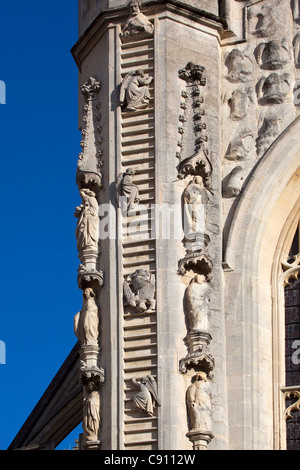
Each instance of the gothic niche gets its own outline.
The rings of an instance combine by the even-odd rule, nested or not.
[[[284,74],[280,75],[276,72],[272,72],[268,77],[262,77],[258,83],[257,88],[257,93],[258,99],[260,104],[279,104],[284,102],[287,96],[290,91],[290,78],[288,74]]]
[[[205,132],[206,124],[202,121],[205,111],[202,106],[204,99],[201,93],[201,87],[205,86],[206,80],[204,73],[204,67],[189,62],[186,67],[180,70],[178,74],[180,79],[186,81],[186,86],[181,95],[183,99],[180,105],[183,112],[179,117],[180,124],[178,131],[180,138],[177,143],[179,150],[176,155],[179,160],[177,168],[179,179],[183,179],[188,175],[197,175],[202,177],[206,187],[210,187],[210,179],[212,168],[211,163],[208,157],[208,151],[205,144],[208,140],[208,136]]]
[[[154,30],[154,26],[148,19],[141,11],[141,6],[139,0],[131,0],[129,4],[130,11],[130,15],[123,27],[120,35],[122,39],[129,38],[133,36],[144,34],[149,35],[153,35]]]
[[[128,73],[124,78],[121,84],[120,89],[120,106],[126,111],[135,111],[139,109],[143,109],[148,107],[151,97],[149,89],[149,86],[153,79],[154,78],[150,76],[146,76],[142,70],[136,70],[136,71]]]
[[[155,310],[156,305],[155,298],[155,276],[148,271],[144,269],[137,269],[134,273],[128,276],[125,280],[123,286],[124,302],[124,306],[129,306],[135,308],[139,312],[151,311]]]
[[[150,375],[147,376],[142,378],[138,381],[134,378],[131,379],[132,383],[138,391],[138,392],[134,394],[132,399],[137,409],[140,410],[150,417],[154,417],[154,408],[161,405],[158,398],[157,385],[156,381],[154,377]]]
[[[75,234],[77,241],[77,248],[80,260],[84,263],[84,252],[87,250],[92,250],[98,252],[99,232],[98,203],[95,196],[96,196],[94,192],[88,189],[81,189],[80,194],[83,203],[75,208],[75,216],[78,220]]]
[[[82,134],[82,140],[80,144],[83,151],[79,155],[77,167],[76,182],[79,189],[87,188],[97,193],[102,188],[102,178],[101,167],[103,162],[100,160],[103,153],[101,149],[102,138],[101,136],[102,128],[100,124],[101,118],[100,107],[100,103],[96,98],[101,88],[101,84],[94,78],[90,77],[88,81],[81,86],[81,92],[85,100],[83,121],[85,125],[81,132]]]
[[[139,197],[139,191],[137,186],[133,182],[132,176],[135,174],[135,170],[132,168],[127,168],[125,172],[120,173],[117,179],[116,183],[116,187],[117,199],[118,205],[122,212],[122,213],[127,212],[133,211],[140,200]]]
[[[183,208],[183,217],[184,239],[185,246],[188,253],[195,251],[200,251],[205,247],[206,247],[209,241],[209,236],[205,233],[206,227],[206,209],[209,199],[206,188],[203,183],[203,179],[199,176],[195,176],[190,182],[185,189],[182,196]]]
[[[237,83],[242,82],[242,83],[251,81],[253,78],[253,63],[251,59],[246,55],[238,49],[233,49],[228,55],[225,61],[225,64],[228,69],[228,73],[226,76],[227,80],[233,83]]]
[[[192,383],[188,388],[186,394],[186,400],[188,419],[189,432],[188,432],[187,436],[193,444],[193,450],[206,450],[209,443],[210,443],[214,436],[212,432],[211,403],[211,387],[207,372],[205,371],[199,371],[192,379]]]
[[[262,69],[275,70],[282,69],[286,64],[290,62],[291,58],[288,46],[286,40],[272,40],[266,43],[262,43],[258,46],[256,50],[257,58],[258,63]]]

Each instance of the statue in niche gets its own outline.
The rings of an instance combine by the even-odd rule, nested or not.
[[[134,273],[128,276],[124,283],[123,288],[124,295],[125,301],[125,305],[136,307],[139,312],[143,312],[147,310],[154,310],[156,303],[154,298],[155,292],[155,276],[148,271],[144,269],[137,269]]]
[[[150,97],[149,86],[153,78],[150,76],[146,76],[142,70],[136,70],[136,71],[128,73],[123,80],[120,89],[120,103],[121,107],[125,107],[127,111],[134,111],[138,109],[142,109],[148,107],[151,96]]]
[[[93,378],[86,379],[83,383],[85,391],[86,397],[84,397],[83,417],[82,426],[86,443],[99,441],[100,417],[100,400],[99,385],[96,377],[91,377]]]
[[[88,189],[80,189],[80,195],[82,199],[82,204],[76,207],[75,212],[75,217],[78,218],[78,221],[76,229],[75,234],[77,241],[77,249],[80,254],[84,249],[88,248],[92,248],[97,249],[98,245],[99,231],[98,204],[94,192]]]
[[[210,280],[209,276],[206,276],[202,274],[197,274],[191,281],[185,292],[185,297],[184,302],[188,320],[189,332],[198,332],[209,333],[209,318],[210,286],[209,284]]]
[[[273,70],[282,69],[291,59],[289,50],[287,44],[286,40],[278,41],[280,40],[272,40],[266,43],[261,43],[256,50],[257,54],[257,61],[260,66],[265,69]]]
[[[74,320],[74,330],[75,334],[79,341],[82,347],[89,345],[98,345],[99,323],[98,308],[95,301],[95,294],[92,288],[89,287],[83,290],[83,305],[82,310],[75,315]]]
[[[131,0],[130,5],[130,15],[123,28],[121,34],[122,38],[135,35],[142,33],[146,33],[147,34],[152,35],[154,30],[154,26],[142,12],[141,14],[140,4],[140,0]]]
[[[261,104],[279,104],[284,102],[286,97],[290,90],[290,83],[288,74],[284,74],[280,75],[277,73],[273,72],[267,78],[262,78],[258,84],[257,91],[258,98]]]
[[[225,63],[228,69],[228,74],[226,77],[228,81],[235,83],[242,82],[246,82],[250,81],[253,77],[253,64],[250,58],[238,49],[233,49],[229,54],[226,59]]]
[[[153,414],[153,411],[156,406],[160,406],[159,399],[158,401],[157,385],[156,381],[154,377],[150,375],[146,376],[147,377],[142,377],[140,381],[138,381],[134,378],[131,379],[133,384],[140,391],[133,396],[133,400],[137,408],[145,413],[152,418]]]
[[[211,397],[210,384],[208,380],[207,373],[203,371],[199,371],[192,379],[192,384],[187,388],[186,398],[189,422],[189,426],[190,430],[200,430],[211,431],[212,427],[211,412]]]
[[[206,206],[209,200],[206,189],[204,185],[202,177],[196,175],[187,186],[183,193],[183,220],[185,239],[194,249],[201,250],[205,245],[205,241],[207,237],[205,234],[206,216]]]
[[[119,206],[123,212],[125,210],[130,211],[134,210],[136,206],[140,201],[139,196],[139,191],[137,186],[133,182],[132,177],[135,173],[135,170],[132,168],[128,168],[125,172],[120,174],[117,180],[116,185],[117,197]]]

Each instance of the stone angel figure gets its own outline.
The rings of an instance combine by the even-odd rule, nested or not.
[[[125,107],[129,111],[136,111],[134,110],[148,107],[150,99],[149,86],[152,80],[152,76],[146,76],[142,70],[136,70],[136,71],[128,73],[123,80],[120,90],[120,103],[121,107]]]
[[[137,408],[141,410],[151,417],[153,416],[153,411],[156,406],[160,406],[160,403],[158,397],[157,387],[157,383],[154,377],[150,375],[143,377],[138,381],[134,378],[131,379],[133,384],[140,391],[133,396],[133,400]]]
[[[128,276],[124,283],[123,288],[125,304],[137,308],[139,312],[143,312],[148,309],[153,310],[155,309],[155,301],[154,297],[155,293],[155,276],[148,271],[144,269],[138,269],[132,274]]]
[[[77,247],[79,254],[83,250],[87,248],[98,248],[99,229],[98,206],[95,193],[88,189],[83,189],[79,192],[82,199],[82,204],[76,207],[75,212],[75,216],[78,220],[76,229],[75,234],[77,241]]]

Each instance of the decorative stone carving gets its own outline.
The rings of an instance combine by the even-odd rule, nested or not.
[[[130,10],[130,15],[123,27],[121,34],[121,38],[124,38],[137,35],[142,34],[152,35],[154,30],[154,26],[148,19],[141,11],[140,6],[140,0],[131,0],[129,4]]]
[[[253,71],[254,69],[252,60],[246,55],[238,49],[233,49],[228,55],[225,61],[225,65],[226,65],[228,69],[228,73],[226,76],[227,80],[233,83],[237,83],[242,82],[242,83],[250,81],[253,79]]]
[[[83,290],[88,287],[92,287],[93,289],[97,289],[97,288],[102,286],[104,281],[103,280],[103,272],[92,268],[88,269],[87,267],[82,264],[80,264],[78,271],[77,281],[78,283],[78,287]]]
[[[210,379],[213,375],[212,373],[215,363],[213,358],[206,350],[206,345],[208,345],[211,339],[208,335],[205,339],[205,344],[203,343],[198,349],[194,351],[189,353],[186,357],[180,360],[179,365],[179,369],[182,374],[186,374],[189,369],[195,369],[204,370],[207,374]]]
[[[180,135],[180,139],[177,144],[179,148],[176,156],[180,160],[177,167],[179,179],[183,179],[188,175],[195,175],[202,176],[205,186],[210,189],[210,179],[212,168],[211,163],[208,157],[208,152],[205,144],[208,140],[208,136],[203,132],[206,128],[206,124],[202,121],[202,117],[206,114],[202,106],[204,99],[201,93],[201,86],[205,86],[206,80],[204,73],[204,67],[189,62],[184,69],[179,70],[179,78],[186,82],[186,88],[182,92],[183,101],[180,106],[184,113],[179,116],[180,125],[178,131]]]
[[[100,444],[99,434],[100,428],[100,392],[99,388],[100,378],[98,374],[95,375],[87,374],[82,376],[82,381],[84,388],[83,413],[83,417],[82,426],[84,433],[84,447],[88,449],[95,449],[99,448]]]
[[[83,251],[87,249],[91,249],[98,250],[99,234],[98,203],[95,196],[94,192],[88,189],[83,189],[79,192],[82,199],[82,204],[76,207],[75,212],[75,216],[78,220],[76,229],[75,234],[77,241],[77,248],[79,253],[79,257],[81,257]]]
[[[86,288],[83,293],[83,305],[82,310],[75,315],[74,320],[74,330],[75,334],[79,341],[82,347],[90,345],[98,345],[99,325],[98,308],[95,301],[95,294],[92,288]]]
[[[133,385],[140,391],[134,395],[132,399],[134,402],[137,408],[145,413],[149,416],[152,417],[154,413],[154,408],[161,405],[158,399],[157,386],[156,380],[153,376],[149,375],[145,377],[142,377],[140,381],[138,381],[134,378],[131,378]]]
[[[238,89],[232,93],[231,97],[228,101],[230,108],[230,118],[235,121],[239,121],[244,119],[248,113],[249,102],[252,98],[252,94],[250,88],[245,91]]]
[[[259,82],[257,88],[257,94],[260,104],[279,104],[284,102],[287,96],[290,91],[290,78],[288,74],[284,74],[280,75],[274,72],[267,77],[262,77]]]
[[[255,141],[254,133],[249,129],[240,129],[237,134],[229,145],[226,155],[226,159],[231,160],[246,160],[252,158],[256,156]]]
[[[211,408],[211,395],[210,384],[208,380],[207,375],[203,370],[194,376],[192,380],[192,384],[187,388],[186,399],[189,422],[189,427],[190,431],[187,435],[193,443],[193,450],[205,450],[210,441],[214,436],[211,430],[212,429]]]
[[[100,160],[103,153],[101,149],[102,138],[101,136],[102,128],[100,125],[101,116],[100,109],[100,103],[96,98],[101,88],[100,82],[91,76],[88,81],[82,85],[81,92],[85,101],[83,120],[86,126],[82,130],[82,139],[81,143],[82,151],[79,155],[77,167],[76,181],[79,189],[88,188],[96,192],[96,193],[102,188],[102,178],[101,167],[103,162]]]
[[[284,399],[286,400],[291,398],[295,398],[297,400],[285,409],[285,418],[286,420],[292,418],[293,418],[292,412],[295,411],[299,411],[300,409],[300,385],[299,387],[295,387],[295,389],[286,390],[284,393]]]
[[[291,0],[291,6],[292,10],[293,18],[296,23],[299,23],[300,21],[300,4],[299,0]]]
[[[188,322],[189,332],[200,332],[209,333],[209,312],[210,292],[210,288],[209,281],[205,275],[197,274],[191,281],[185,292],[185,306]]]
[[[261,4],[261,2],[249,8],[248,13],[248,19],[250,26],[250,32],[258,37],[271,37],[277,33],[279,29],[283,29],[283,23],[282,19],[285,11],[281,9],[282,0],[270,0]]]
[[[134,307],[140,312],[142,312],[155,309],[156,303],[154,298],[155,294],[155,276],[148,271],[144,269],[137,269],[134,273],[128,276],[127,277],[124,283],[123,288],[124,297],[125,301],[124,305]]]
[[[280,128],[281,119],[279,115],[274,113],[269,115],[264,118],[263,123],[259,131],[259,135],[257,139],[257,151],[259,157],[264,154],[266,150],[270,147],[275,140],[281,133],[281,126]]]
[[[262,43],[258,46],[256,50],[257,56],[257,61],[261,68],[271,70],[275,70],[282,69],[286,64],[290,62],[291,58],[288,46],[286,40],[279,41],[274,39],[266,43]]]
[[[294,55],[294,60],[296,68],[299,68],[300,66],[300,31],[298,31],[295,36],[293,41]]]
[[[185,238],[185,246],[188,252],[192,251],[201,250],[209,243],[209,236],[205,233],[206,221],[206,206],[209,200],[206,188],[203,183],[203,179],[199,176],[195,176],[190,182],[183,193],[183,222]]]
[[[127,171],[121,173],[118,177],[116,183],[116,187],[118,204],[122,212],[127,211],[133,211],[140,200],[139,197],[139,191],[137,186],[133,182],[132,177],[135,173],[135,171],[132,167],[125,170]]]
[[[244,179],[244,172],[242,167],[240,166],[236,166],[236,167],[232,169],[232,170],[228,176],[227,181],[227,183],[224,190],[224,196],[229,197],[236,197],[240,193]]]
[[[151,97],[149,89],[149,86],[153,79],[154,78],[150,76],[146,76],[142,70],[136,70],[136,71],[128,73],[123,80],[120,89],[120,105],[127,111],[134,111],[138,109],[142,109],[148,107]]]
[[[195,273],[207,275],[209,281],[210,279],[211,281],[212,264],[209,258],[205,254],[198,252],[194,252],[187,255],[179,261],[178,266],[178,274],[183,275],[191,268]]]
[[[297,280],[300,273],[300,253],[296,254],[298,255],[292,256],[293,261],[289,260],[281,263],[282,264],[283,274],[283,281],[284,287],[285,287],[289,285],[291,280]]]

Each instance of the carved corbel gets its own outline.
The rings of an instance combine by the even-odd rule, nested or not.
[[[195,252],[187,255],[179,261],[178,266],[178,274],[183,275],[189,270],[193,270],[196,274],[203,274],[209,278],[207,279],[211,279],[212,263],[210,259],[204,253]]]

